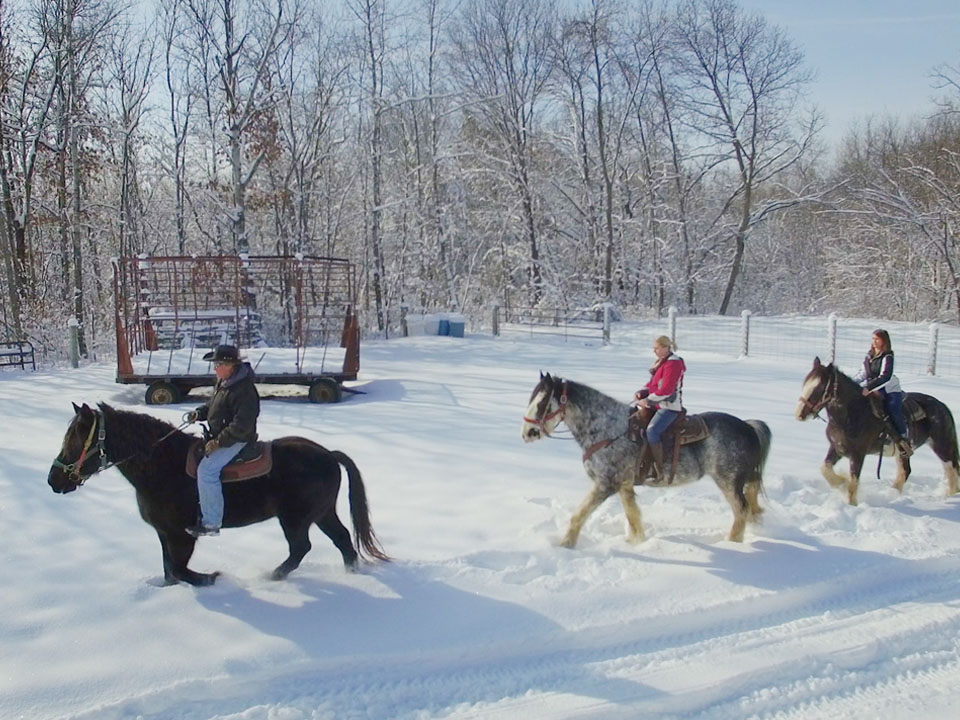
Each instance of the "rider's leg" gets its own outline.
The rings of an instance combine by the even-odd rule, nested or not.
[[[896,443],[901,452],[909,456],[914,451],[909,440],[907,427],[903,415],[903,408],[904,392],[896,392],[894,393],[886,393],[884,397],[884,407],[890,419],[890,423],[894,428],[897,434]]]
[[[654,468],[654,476],[662,479],[663,475],[664,454],[661,439],[662,435],[678,416],[678,412],[659,408],[647,428],[646,435],[650,453]]]
[[[201,520],[200,525],[205,528],[217,529],[221,526],[223,514],[223,497],[220,476],[222,469],[245,447],[246,443],[238,443],[232,446],[219,448],[209,455],[204,457],[198,465],[197,478],[201,512]]]

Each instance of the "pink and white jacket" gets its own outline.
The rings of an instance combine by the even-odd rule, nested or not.
[[[649,391],[647,399],[659,409],[665,409],[679,412],[683,410],[682,401],[682,381],[686,369],[683,358],[671,352],[656,368],[651,379],[645,386]]]

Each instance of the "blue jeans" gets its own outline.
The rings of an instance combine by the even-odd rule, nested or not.
[[[222,525],[223,511],[223,497],[220,476],[222,470],[246,445],[245,441],[226,447],[221,447],[202,459],[198,466],[197,475],[198,490],[201,510],[201,524],[206,527],[218,528]]]
[[[905,421],[903,415],[903,404],[905,396],[905,392],[900,392],[888,393],[883,389],[883,402],[884,408],[891,419],[891,421],[898,433],[905,438],[907,437],[907,430]]]
[[[671,424],[675,421],[680,412],[662,408],[657,410],[647,427],[646,432],[647,441],[651,444],[656,444],[660,442],[663,434]]]

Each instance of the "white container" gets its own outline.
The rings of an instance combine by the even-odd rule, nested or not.
[[[437,314],[429,314],[423,316],[424,320],[424,327],[423,334],[428,336],[432,335],[435,336],[439,334],[440,321],[441,317]]]
[[[425,321],[423,315],[408,314],[405,318],[408,336],[421,336],[425,334]]]

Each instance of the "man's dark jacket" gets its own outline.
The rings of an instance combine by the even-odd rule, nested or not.
[[[254,443],[257,438],[256,423],[260,408],[260,399],[254,384],[255,374],[249,363],[242,363],[226,381],[218,381],[213,395],[209,403],[197,408],[198,420],[207,420],[213,437],[221,447],[229,447],[239,442]]]

